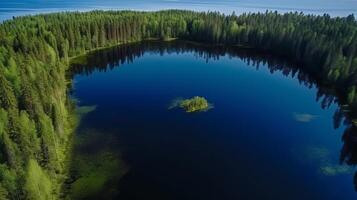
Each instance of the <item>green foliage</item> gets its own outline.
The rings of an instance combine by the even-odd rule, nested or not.
[[[356,102],[356,88],[357,87],[353,86],[349,88],[348,93],[347,100],[349,104],[352,104]]]
[[[38,164],[35,160],[31,159],[30,159],[28,163],[26,178],[26,182],[24,186],[24,189],[26,193],[26,199],[33,200],[47,200],[56,199],[52,192],[52,184],[48,176]]]
[[[7,190],[1,185],[3,184],[0,184],[0,200],[8,200],[9,199],[8,195],[9,195]]]
[[[15,61],[12,57],[10,57],[7,62],[7,68],[5,68],[4,72],[6,79],[10,81],[14,89],[16,94],[18,94],[20,91],[20,82],[19,78],[17,65]]]
[[[17,188],[17,177],[18,177],[13,169],[11,169],[7,166],[3,164],[0,164],[0,174],[1,186],[0,190],[6,190],[6,192],[4,191],[0,192],[2,193],[8,197],[12,197],[10,196],[11,194],[13,198],[14,197],[18,196],[17,193],[18,193]]]
[[[275,12],[257,13],[237,15],[223,15],[216,12],[201,13],[188,11],[169,10],[156,12],[112,11],[73,12],[46,14],[34,16],[19,17],[3,22],[0,27],[0,135],[2,150],[0,154],[1,174],[10,174],[1,179],[0,195],[5,194],[11,199],[22,199],[20,194],[23,189],[20,179],[29,177],[38,182],[38,177],[47,182],[46,176],[51,177],[52,183],[44,187],[42,198],[46,196],[50,186],[57,193],[61,181],[56,175],[64,171],[63,162],[66,158],[66,152],[72,123],[73,107],[67,96],[66,70],[71,58],[82,55],[91,50],[152,38],[160,38],[165,40],[176,38],[212,44],[222,44],[251,47],[284,57],[301,64],[306,72],[328,84],[333,86],[348,104],[356,106],[355,88],[357,69],[357,23],[353,16],[333,18],[327,15],[317,16],[294,13],[279,14]],[[187,101],[182,105],[188,111],[201,110],[209,104],[202,99]],[[30,169],[38,172],[36,177],[29,176],[21,177]],[[37,197],[39,191],[32,189],[27,191],[29,196]]]
[[[16,108],[17,106],[17,101],[12,87],[8,80],[7,80],[1,72],[1,68],[0,70],[0,95],[1,93],[0,100],[0,107],[6,109]]]
[[[33,120],[31,120],[29,115],[25,112],[21,111],[19,118],[19,129],[20,139],[19,139],[21,143],[20,146],[22,150],[26,155],[23,156],[27,157],[31,157],[36,155],[39,150],[39,144],[40,144],[38,136],[37,138],[36,125]]]
[[[2,137],[4,133],[5,132],[8,125],[8,120],[7,113],[4,109],[0,108],[0,137]]]
[[[190,99],[186,99],[180,102],[179,106],[185,110],[187,112],[191,112],[206,111],[211,107],[207,100],[203,97],[196,96]]]

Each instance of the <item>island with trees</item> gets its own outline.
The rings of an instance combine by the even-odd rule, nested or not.
[[[182,108],[187,112],[193,112],[204,111],[208,110],[211,106],[208,102],[204,97],[194,96],[196,97],[190,98],[192,99],[187,99],[183,100],[180,104],[181,109]]]
[[[155,12],[113,11],[68,12],[19,17],[3,22],[0,26],[0,140],[1,144],[0,161],[0,199],[57,199],[64,196],[62,189],[68,170],[68,161],[71,150],[71,139],[78,120],[75,103],[67,93],[71,82],[65,78],[72,59],[97,49],[150,39],[168,40],[175,38],[214,45],[230,45],[253,48],[259,51],[286,58],[292,62],[299,63],[302,69],[321,83],[330,88],[348,108],[345,113],[353,120],[357,109],[357,96],[356,92],[357,74],[357,22],[353,15],[346,17],[338,17],[306,15],[297,12],[282,14],[275,12],[255,13],[238,15],[226,15],[215,12],[197,12],[177,10],[168,10]],[[204,98],[195,97],[193,101],[189,100],[181,106],[187,111],[201,110],[209,104]],[[356,128],[352,125],[349,132],[349,137],[356,137]],[[357,163],[356,154],[347,156],[350,163]],[[195,102],[200,102],[197,109]]]

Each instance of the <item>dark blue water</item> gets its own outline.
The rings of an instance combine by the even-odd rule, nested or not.
[[[286,12],[295,11],[313,14],[321,14],[328,13],[333,16],[345,16],[353,13],[357,15],[357,1],[351,0],[302,0],[298,1],[294,0],[214,0],[100,0],[77,0],[75,1],[69,0],[0,0],[0,21],[17,16],[42,13],[65,11],[85,11],[97,9],[110,10],[141,10],[148,11],[166,9],[184,9],[200,11],[218,11],[230,14],[234,11],[238,14],[245,12],[264,12],[267,10],[276,10],[280,12]]]
[[[353,183],[354,167],[339,164],[340,151],[342,147],[341,137],[345,127],[333,128],[333,117],[338,105],[334,103],[324,109],[320,106],[326,103],[329,98],[328,94],[317,100],[317,93],[324,94],[303,73],[299,73],[293,66],[265,55],[261,55],[237,49],[218,49],[193,45],[154,43],[131,45],[94,53],[88,59],[88,65],[75,67],[74,94],[81,106],[91,106],[96,105],[96,109],[84,117],[78,131],[78,137],[95,138],[93,142],[75,152],[75,156],[99,154],[103,149],[116,155],[125,168],[125,174],[106,180],[105,188],[90,196],[105,199],[117,197],[124,199],[285,199],[293,200],[310,199],[318,200],[356,199],[357,195]],[[179,97],[189,98],[195,96],[203,96],[215,106],[212,110],[199,113],[186,113],[179,109],[168,109],[171,101]],[[122,169],[112,170],[108,173],[116,174]]]

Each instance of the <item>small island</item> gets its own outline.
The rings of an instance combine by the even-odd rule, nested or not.
[[[204,97],[195,96],[195,97],[189,99],[185,99],[183,100],[179,103],[179,107],[184,109],[187,112],[195,112],[206,111],[210,109],[212,107]]]

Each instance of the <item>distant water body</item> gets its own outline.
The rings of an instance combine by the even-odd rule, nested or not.
[[[99,1],[95,0],[37,0],[0,0],[0,21],[10,19],[14,16],[19,16],[42,13],[46,13],[66,11],[87,11],[99,9],[102,10],[129,10],[152,11],[166,9],[183,9],[199,11],[217,11],[228,14],[232,13],[233,11],[238,14],[246,12],[264,12],[267,10],[275,10],[282,13],[294,11],[303,12],[309,14],[316,14],[320,15],[327,13],[333,16],[346,16],[350,14],[354,14],[357,15],[357,0],[278,0],[103,0]]]

